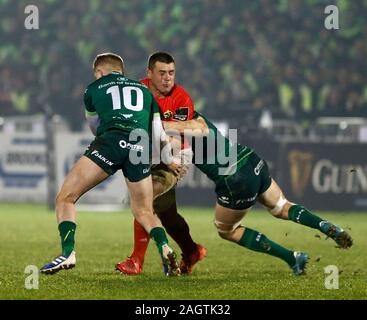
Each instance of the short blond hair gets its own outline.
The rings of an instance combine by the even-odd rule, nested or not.
[[[112,70],[118,70],[124,73],[124,62],[121,56],[118,55],[110,52],[99,54],[98,54],[94,60],[93,64],[93,68],[95,71],[97,67],[101,65],[105,66],[109,66]]]

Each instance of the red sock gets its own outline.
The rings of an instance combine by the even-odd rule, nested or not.
[[[142,226],[138,223],[136,219],[134,219],[134,250],[132,254],[132,255],[141,265],[142,266],[144,262],[144,259],[145,255],[149,242],[150,238],[149,235]]]

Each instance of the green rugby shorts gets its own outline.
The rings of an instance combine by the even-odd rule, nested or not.
[[[266,161],[258,157],[257,153],[252,153],[245,165],[238,169],[238,171],[232,175],[226,176],[217,182],[215,191],[217,196],[217,202],[224,207],[237,210],[244,210],[254,205],[258,196],[264,192],[270,187],[272,179],[271,178]]]
[[[151,174],[150,170],[149,153],[149,141],[141,139],[139,142],[133,141],[135,142],[129,141],[129,134],[123,131],[116,129],[111,129],[96,137],[85,152],[84,155],[94,162],[106,172],[112,176],[117,170],[121,169],[125,177],[131,182],[137,182],[147,177]]]

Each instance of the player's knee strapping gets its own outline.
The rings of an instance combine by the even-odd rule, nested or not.
[[[214,224],[216,227],[218,232],[221,236],[226,237],[233,233],[240,225],[241,223],[241,221],[239,221],[235,223],[229,224],[218,221],[220,220],[216,220],[215,219]]]
[[[288,200],[284,198],[285,197],[281,195],[274,208],[270,209],[269,207],[268,210],[274,217],[280,216],[284,206],[288,201]]]

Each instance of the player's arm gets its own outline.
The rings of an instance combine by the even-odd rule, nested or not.
[[[182,135],[197,137],[208,136],[209,132],[208,126],[203,118],[196,114],[193,101],[189,94],[181,87],[182,94],[181,94],[177,103],[179,105],[188,107],[188,117],[186,121],[167,121],[163,122],[164,127],[168,135],[172,131],[177,135],[177,132]]]
[[[169,147],[169,139],[163,127],[162,122],[160,118],[160,114],[157,112],[153,114],[152,127],[153,154],[153,159],[157,159],[158,161],[153,160],[153,163],[159,163],[159,156],[162,149],[162,157],[164,162],[170,162],[169,160],[172,155],[171,150]]]
[[[100,120],[97,114],[90,114],[87,110],[86,112],[86,117],[88,124],[89,127],[92,133],[96,136],[97,130],[100,124]]]
[[[90,129],[94,135],[96,135],[97,129],[100,124],[100,120],[98,115],[93,105],[92,104],[92,100],[87,88],[84,94],[84,95],[85,115]]]
[[[179,134],[184,134],[188,136],[198,137],[207,136],[209,133],[209,129],[204,119],[200,116],[196,118],[191,120],[181,121],[164,121],[163,123],[165,131],[166,129],[167,134],[174,133],[178,131]]]
[[[172,156],[172,147],[170,143],[169,137],[166,133],[163,126],[161,118],[158,104],[152,95],[152,111],[153,115],[152,122],[152,160],[153,164],[159,164],[161,159],[165,164],[171,163],[173,159]]]
[[[173,152],[169,137],[166,133],[163,127],[162,122],[160,117],[159,108],[155,100],[153,100],[153,108],[152,133],[152,141],[153,145],[152,156],[152,164],[159,164],[161,160],[166,164],[169,170],[179,177],[183,175],[184,167],[173,162]]]

